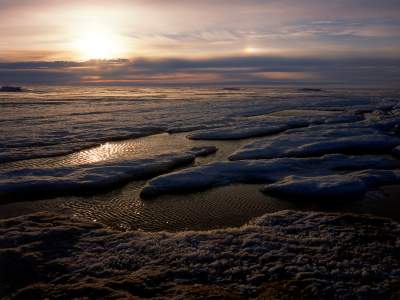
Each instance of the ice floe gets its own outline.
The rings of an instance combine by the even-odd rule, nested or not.
[[[338,173],[343,174],[347,172],[359,170],[377,170],[394,169],[400,167],[400,161],[390,157],[366,155],[362,156],[350,156],[338,154],[332,154],[320,157],[306,158],[284,158],[257,160],[248,160],[217,162],[202,166],[183,170],[157,177],[149,181],[146,186],[142,189],[141,196],[144,198],[149,198],[156,197],[162,194],[190,192],[237,183],[272,183],[280,181],[291,175],[317,177],[337,174],[337,177],[331,177],[331,179],[344,180]]]
[[[350,127],[346,128],[333,128],[324,126],[321,128],[307,128],[307,130],[297,130],[276,136],[265,138],[248,144],[229,157],[231,160],[254,159],[259,159],[285,157],[297,157],[318,156],[333,153],[355,153],[360,154],[383,153],[390,153],[393,148],[400,144],[400,138],[394,135],[383,133],[371,128]]]
[[[295,200],[300,199],[317,199],[321,201],[328,199],[333,199],[336,201],[352,199],[354,197],[362,197],[370,189],[381,185],[400,184],[400,171],[378,170],[366,170],[359,172],[353,172],[348,174],[307,177],[301,176],[288,176],[277,182],[266,186],[261,190],[265,193],[282,197],[289,197]]]
[[[187,136],[189,139],[198,140],[231,140],[242,139],[265,136],[280,133],[292,128],[306,127],[315,124],[324,124],[347,123],[356,122],[364,119],[358,115],[344,114],[346,115],[329,116],[331,115],[321,116],[295,117],[274,117],[268,121],[241,121],[239,125],[233,126],[227,126],[219,128],[195,131]]]
[[[196,132],[187,136],[189,139],[198,140],[228,140],[243,139],[253,137],[263,136],[278,133],[287,130],[289,127],[285,125],[268,124],[263,126],[256,125],[235,127],[225,127],[220,129],[216,129],[204,131]]]

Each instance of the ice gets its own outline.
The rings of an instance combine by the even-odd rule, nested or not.
[[[331,114],[320,116],[296,117],[274,117],[268,116],[269,121],[256,120],[258,121],[241,121],[239,125],[233,126],[227,126],[219,128],[195,131],[195,132],[188,135],[188,139],[199,140],[234,140],[265,136],[280,133],[292,128],[306,127],[315,124],[324,124],[347,123],[355,122],[363,120],[362,116],[354,115],[339,115],[331,116]],[[314,114],[318,115],[317,110]]]
[[[153,198],[163,194],[174,193],[192,192],[214,187],[238,183],[273,183],[282,180],[288,176],[294,175],[303,176],[323,176],[346,172],[350,171],[371,169],[375,170],[400,168],[400,161],[389,157],[368,155],[360,156],[351,156],[335,154],[320,157],[306,158],[284,158],[257,160],[249,160],[217,162],[202,166],[183,170],[157,177],[149,181],[146,186],[142,189],[141,196],[144,198]],[[342,176],[337,175],[337,177],[330,177],[333,179],[341,180]]]
[[[41,197],[48,196],[53,196],[63,194],[75,194],[80,192],[86,194],[100,192],[122,184],[132,180],[146,179],[173,170],[174,168],[192,163],[197,156],[206,156],[217,151],[216,147],[212,146],[196,147],[181,153],[168,153],[150,156],[146,158],[127,160],[113,160],[90,164],[85,164],[67,167],[47,168],[24,168],[0,172],[0,194],[2,201],[19,196],[29,195],[31,197],[37,195]]]
[[[307,177],[301,176],[288,176],[277,182],[266,186],[262,191],[268,194],[283,197],[287,197],[298,200],[298,199],[315,200],[323,201],[327,199],[338,201],[342,199],[351,199],[355,197],[362,197],[370,189],[381,185],[400,184],[400,172],[396,171],[366,170],[368,171],[356,172],[344,175],[334,175]]]
[[[398,167],[400,140],[399,91],[334,89],[327,89],[322,93],[305,93],[296,89],[244,88],[234,91],[217,88],[148,88],[127,87],[59,88],[43,87],[43,90],[6,96],[1,95],[0,136],[0,190],[4,199],[19,194],[22,198],[37,194],[77,193],[83,195],[141,178],[149,179],[171,171],[179,164],[192,162],[194,155],[206,155],[213,152],[215,148],[202,148],[196,153],[178,153],[159,156],[158,150],[165,148],[180,151],[185,144],[201,145],[205,142],[191,140],[208,140],[221,149],[221,154],[205,159],[199,159],[187,169],[150,180],[142,192],[142,197],[153,197],[164,193],[191,192],[212,187],[238,183],[250,183],[277,184],[288,177],[305,179],[316,195],[321,190],[335,190],[322,181],[324,177],[331,176],[332,186],[336,185],[338,193],[351,181],[350,172],[372,170],[391,170]],[[124,141],[129,147],[117,145],[110,150],[104,149],[104,157],[98,157],[91,150],[93,145],[107,145],[109,141],[122,140],[152,135],[163,132],[165,141],[148,147],[144,139],[143,145],[136,147],[140,142]],[[40,168],[34,162],[27,167],[32,157],[39,157]],[[71,162],[71,157],[75,157],[78,165],[64,165],[65,161]],[[357,177],[369,190],[375,187]],[[185,136],[177,132],[185,132],[190,141],[176,139]],[[213,160],[218,161],[207,166],[195,167]],[[83,148],[87,149],[82,157],[76,151]],[[107,157],[107,162],[97,162]],[[50,156],[58,156],[53,159],[45,159]],[[21,160],[14,163],[3,162]],[[133,152],[137,157],[132,160]],[[228,156],[233,161],[226,161]]]
[[[265,215],[242,227],[202,232],[190,232],[170,233],[165,232],[149,233],[136,231],[116,232],[96,223],[86,223],[74,218],[46,213],[25,216],[12,219],[0,220],[0,298],[34,299],[43,298],[78,298],[87,297],[100,299],[143,298],[170,299],[180,297],[184,299],[225,299],[250,298],[269,299],[273,295],[283,295],[292,299],[302,298],[343,299],[390,299],[398,289],[398,280],[400,272],[400,225],[393,220],[361,215],[286,211]]]
[[[286,125],[282,125],[268,124],[270,125],[258,126],[253,125],[244,127],[245,126],[235,127],[225,127],[221,129],[206,130],[198,132],[193,133],[188,135],[188,139],[199,140],[230,140],[243,139],[253,137],[263,136],[278,133],[287,130],[289,127]]]
[[[330,199],[338,201],[343,200],[338,197],[345,197],[345,199],[350,199],[354,197],[360,197],[364,195],[367,190],[367,187],[364,182],[356,177],[337,175],[332,175],[328,176],[312,177],[290,176],[286,177],[282,180],[266,186],[262,191],[271,195],[283,197],[289,197],[296,200],[302,199],[309,200],[317,199],[323,201]]]
[[[85,195],[111,189],[133,180],[150,179],[140,193],[144,199],[171,193],[189,193],[214,187],[243,183],[262,183],[264,193],[286,198],[291,201],[310,200],[338,202],[349,201],[383,185],[400,184],[400,178],[400,112],[399,91],[325,89],[321,92],[300,91],[296,89],[245,88],[237,89],[204,88],[72,87],[38,87],[36,91],[0,95],[0,201],[25,200],[69,194]],[[117,232],[94,222],[86,222],[99,216],[86,208],[98,202],[82,197],[78,200],[85,222],[70,215],[57,215],[44,212],[0,221],[0,298],[31,299],[68,299],[72,298],[121,299],[127,298],[238,299],[302,298],[307,299],[387,299],[399,293],[400,259],[400,225],[392,220],[359,215],[285,211],[263,216],[242,227],[201,232],[189,231],[176,233],[135,231]],[[62,166],[65,157],[60,157],[56,165],[35,165],[29,158],[63,155],[111,141],[137,138],[166,132],[171,133],[185,132],[193,140],[212,140],[225,151],[222,160],[202,165],[207,159],[200,159],[191,166],[197,156],[205,156],[216,152],[215,146],[193,148],[176,152],[154,153],[164,147],[162,143],[155,147],[122,148],[100,162],[96,158]],[[109,219],[117,218],[122,226],[135,212],[131,205],[125,214],[118,214],[116,206],[120,199],[104,200],[100,205]],[[135,205],[156,206],[163,201],[169,209],[171,198],[149,203],[135,197]],[[39,210],[50,209],[53,202],[58,209],[63,199],[39,202]],[[122,152],[135,152],[138,157],[128,159]],[[155,220],[144,212],[146,222],[154,226]],[[226,161],[233,147],[242,147]],[[166,209],[167,221],[177,217]],[[207,217],[218,218],[212,210]],[[3,162],[23,160],[12,165]],[[228,141],[249,138],[253,141]],[[187,196],[180,203],[194,199]],[[11,165],[24,167],[7,168]]]
[[[218,151],[217,147],[213,146],[202,146],[200,147],[194,147],[190,149],[190,153],[194,154],[196,156],[207,156],[213,154]]]
[[[198,130],[211,130],[218,127],[225,134],[235,138],[249,137],[262,134],[270,134],[270,125],[265,124],[249,123],[253,116],[267,116],[272,113],[291,110],[315,110],[315,116],[311,113],[307,117],[311,119],[319,114],[318,110],[336,112],[337,115],[325,118],[330,122],[352,122],[357,118],[362,119],[362,114],[354,115],[358,112],[372,112],[378,109],[392,109],[397,103],[390,99],[391,94],[379,90],[372,91],[358,90],[354,91],[338,90],[327,91],[322,94],[299,93],[296,89],[272,89],[248,88],[232,92],[209,88],[200,89],[196,88],[123,88],[85,87],[77,88],[42,87],[27,93],[13,94],[12,97],[1,94],[0,137],[0,162],[67,154],[109,141],[140,137],[163,132],[180,132]],[[241,133],[234,132],[247,124],[248,128]],[[282,125],[292,126],[283,121]],[[254,133],[252,126],[257,128]]]
[[[297,130],[276,136],[265,138],[246,145],[235,153],[229,157],[231,160],[254,159],[259,159],[285,157],[297,157],[318,156],[333,153],[355,153],[360,154],[383,153],[390,153],[393,148],[400,144],[400,140],[397,136],[379,132],[372,128],[361,128],[357,127],[339,128],[327,128],[324,126],[321,128],[316,127],[303,130],[304,131]]]

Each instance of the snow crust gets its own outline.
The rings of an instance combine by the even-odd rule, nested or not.
[[[188,138],[195,140],[236,140],[259,137],[240,148],[228,158],[233,161],[246,160],[242,163],[219,162],[203,168],[195,168],[157,178],[149,182],[142,192],[142,197],[150,197],[165,193],[188,192],[211,187],[243,182],[250,183],[257,182],[274,184],[264,190],[268,191],[295,190],[294,186],[309,185],[309,196],[343,191],[354,182],[353,188],[360,194],[367,189],[375,188],[356,176],[348,173],[351,168],[359,171],[397,168],[398,162],[383,155],[399,157],[400,134],[400,104],[389,92],[366,90],[337,90],[306,93],[297,90],[245,89],[234,91],[215,89],[172,89],[104,90],[100,88],[93,90],[53,90],[49,89],[41,93],[20,95],[1,100],[2,113],[0,117],[0,162],[65,154],[106,141],[132,138],[162,132],[188,132]],[[16,195],[78,193],[99,191],[133,180],[154,177],[170,171],[176,167],[192,162],[195,156],[211,154],[215,149],[203,149],[197,153],[172,153],[164,155],[146,154],[149,158],[130,160],[122,159],[108,162],[49,168],[26,167],[0,171],[0,196],[12,198]],[[377,164],[372,166],[361,157],[368,154],[382,155],[370,158]],[[337,153],[351,155],[362,155],[357,157],[324,156]],[[345,172],[336,170],[335,164],[342,168],[347,168]],[[354,167],[355,162],[363,161],[362,166]],[[308,163],[298,158],[312,158]],[[332,161],[332,157],[338,160],[327,165],[327,161]],[[291,180],[281,181],[291,176]],[[283,158],[295,158],[288,161]]]
[[[244,227],[204,232],[152,233],[133,231],[124,233],[112,231],[99,224],[82,222],[68,217],[44,213],[4,220],[0,220],[0,298],[33,299],[48,298],[52,299],[91,298],[101,299],[140,298],[169,299],[173,298],[190,299],[277,299],[388,299],[399,294],[400,262],[400,225],[388,219],[357,215],[284,211],[262,216]]]
[[[300,176],[288,176],[277,182],[266,186],[262,191],[268,194],[280,196],[307,199],[318,199],[322,201],[329,199],[337,201],[341,199],[350,199],[356,197],[362,197],[369,189],[377,187],[381,185],[388,185],[400,183],[400,171],[374,170],[365,170],[367,171],[355,172],[344,175],[332,175],[308,177]]]
[[[336,112],[335,116],[326,118],[338,122],[353,122],[355,118],[362,119],[362,113],[371,112],[378,109],[384,111],[396,108],[397,103],[393,96],[382,91],[367,91],[363,90],[353,91],[340,90],[311,94],[292,90],[256,89],[248,88],[234,92],[221,90],[217,88],[202,89],[134,88],[61,88],[57,87],[49,88],[42,87],[41,90],[20,94],[16,94],[12,97],[1,95],[0,136],[0,162],[12,161],[37,157],[62,155],[97,145],[107,141],[127,139],[164,132],[181,132],[206,129],[220,128],[223,133],[197,133],[203,135],[229,135],[233,138],[240,138],[271,133],[268,124],[262,124],[254,131],[249,128],[258,124],[249,122],[250,118],[287,110],[322,110]],[[281,118],[277,122],[291,129],[290,118]],[[243,133],[237,133],[245,122],[250,127]],[[231,126],[232,130],[223,128]]]
[[[283,157],[297,157],[318,156],[333,153],[357,153],[361,154],[376,153],[390,153],[393,148],[400,144],[400,138],[394,135],[390,135],[376,130],[372,128],[364,128],[347,126],[349,128],[309,128],[303,131],[295,131],[259,140],[246,145],[235,153],[229,157],[231,160],[252,159],[259,159]]]
[[[393,169],[400,167],[400,161],[389,157],[369,155],[357,156],[351,156],[339,154],[332,154],[320,157],[306,158],[284,158],[217,162],[202,166],[186,169],[172,173],[157,177],[149,181],[146,186],[142,189],[141,196],[144,198],[151,198],[156,197],[162,194],[175,193],[191,192],[219,186],[223,186],[238,183],[273,183],[278,182],[292,175],[303,176],[312,176],[314,181],[314,185],[320,185],[327,180],[336,180],[338,188],[341,186],[337,183],[347,179],[342,176],[352,176],[342,174],[345,172],[372,169],[367,173],[361,173],[360,177],[370,180],[370,184],[366,185],[363,191],[372,186],[385,184],[385,180],[378,176],[374,179],[372,175],[378,170]],[[393,173],[393,181],[398,182],[398,177],[394,171],[386,171]],[[326,178],[327,175],[337,175]],[[343,189],[337,189],[342,193]],[[313,191],[318,190],[314,187]],[[333,184],[330,190],[333,190]],[[303,192],[299,189],[299,193]]]
[[[333,116],[329,115],[322,116],[294,117],[276,117],[271,119],[273,120],[252,122],[241,121],[239,125],[213,129],[201,130],[197,131],[188,135],[188,139],[199,140],[230,140],[243,139],[270,135],[280,133],[292,128],[305,127],[317,124],[331,124],[347,122],[348,123],[360,121],[364,119],[359,115],[344,115],[342,114]]]

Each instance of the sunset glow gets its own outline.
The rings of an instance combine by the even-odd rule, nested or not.
[[[112,59],[119,58],[123,55],[125,51],[125,47],[118,36],[110,32],[103,32],[99,30],[90,30],[82,35],[78,40],[74,42],[74,46],[76,49],[76,55],[78,60],[103,59]]]
[[[218,82],[251,83],[272,83],[276,81],[287,80],[291,82],[321,80],[331,84],[385,84],[396,85],[393,66],[399,61],[400,45],[400,12],[395,2],[386,0],[378,5],[376,1],[366,0],[324,2],[315,0],[297,1],[288,0],[280,1],[237,0],[233,1],[174,1],[115,0],[111,2],[103,0],[71,1],[28,0],[24,1],[0,1],[0,63],[40,62],[37,70],[32,68],[28,75],[18,69],[13,72],[0,70],[0,79],[15,82],[52,82],[57,79],[49,71],[52,67],[52,62],[63,61],[72,65],[92,60],[101,60],[104,64],[91,66],[85,63],[85,68],[61,69],[57,65],[57,74],[71,84],[85,82],[89,79],[107,83],[146,82],[151,83],[170,82],[172,77],[178,83],[186,83],[187,78],[196,78],[203,82],[208,82],[210,77],[218,78]],[[130,60],[117,64],[106,60]],[[392,78],[390,83],[384,78]],[[231,70],[237,72],[233,77]]]

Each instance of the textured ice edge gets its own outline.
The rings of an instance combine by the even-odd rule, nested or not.
[[[389,157],[372,155],[356,156],[350,156],[339,154],[331,154],[320,157],[302,158],[285,158],[216,162],[159,176],[149,181],[140,193],[143,198],[153,198],[165,194],[182,193],[203,190],[209,188],[241,183],[264,183],[268,184],[263,192],[278,194],[285,196],[304,197],[314,197],[327,196],[331,197],[346,196],[361,196],[370,189],[385,185],[396,184],[400,182],[400,171],[395,169],[400,168],[400,161]]]
[[[117,186],[130,181],[150,178],[191,163],[199,156],[206,156],[216,152],[217,148],[214,146],[204,146],[202,147],[194,147],[186,151],[166,153],[136,159],[124,160],[114,160],[68,167],[48,168],[26,168],[7,171],[0,173],[0,202],[6,200],[20,197],[51,196],[64,194],[87,193],[95,193],[111,189]]]
[[[246,298],[295,298],[352,299],[357,298],[386,299],[399,293],[400,279],[400,224],[389,219],[360,215],[284,211],[265,215],[242,227],[204,232],[150,233],[136,231],[123,233],[110,230],[100,224],[83,222],[64,216],[42,213],[0,221],[0,297],[24,299],[41,298],[72,298],[76,297],[103,298],[151,297],[156,298]]]

